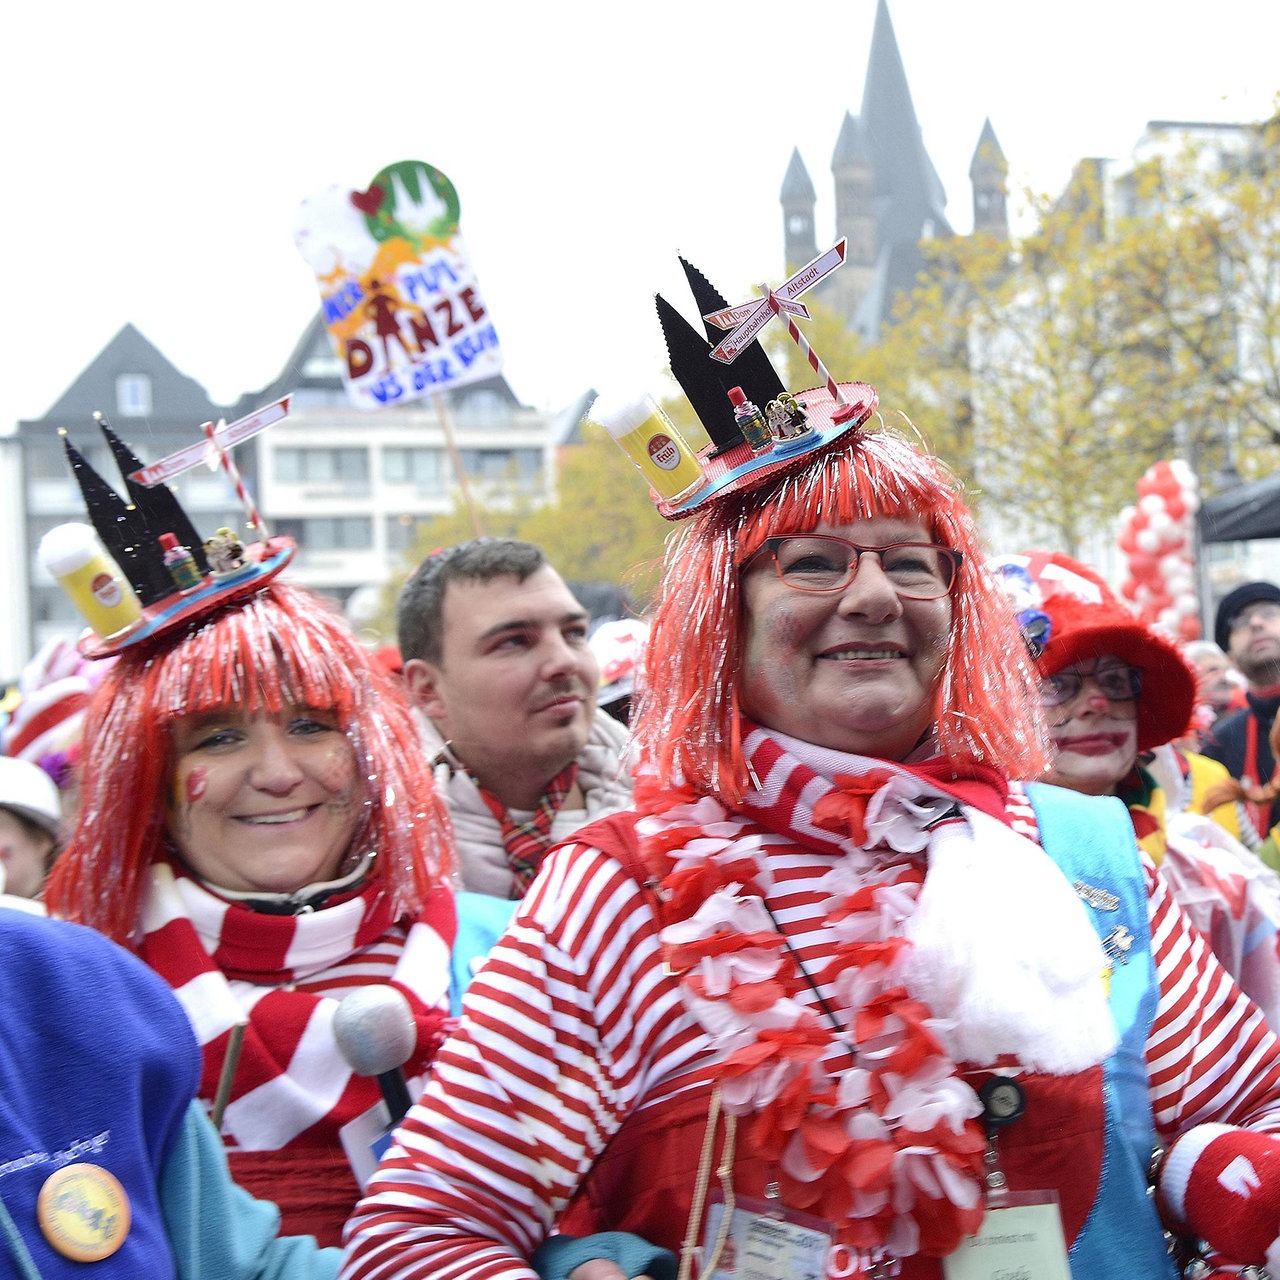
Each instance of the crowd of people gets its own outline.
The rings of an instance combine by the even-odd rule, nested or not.
[[[1141,623],[1092,567],[1051,549],[992,557],[947,466],[880,419],[868,387],[805,391],[802,418],[710,479],[680,512],[652,614],[599,626],[538,546],[488,537],[432,552],[405,580],[393,658],[369,651],[329,602],[253,565],[166,626],[81,652],[67,643],[39,654],[5,727],[0,765],[0,925],[12,1016],[1,1030],[0,1235],[16,1275],[60,1275],[92,1261],[102,1274],[423,1280],[728,1276],[747,1257],[755,1274],[933,1278],[979,1249],[998,1273],[1095,1278],[1233,1274],[1280,1258],[1280,855],[1277,850],[1280,587],[1247,582],[1219,603],[1214,642],[1182,647]],[[348,1016],[373,997],[378,1020]]]

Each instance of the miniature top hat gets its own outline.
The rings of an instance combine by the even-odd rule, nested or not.
[[[104,657],[167,634],[253,592],[277,575],[293,557],[297,545],[288,537],[274,537],[244,548],[228,529],[203,542],[173,491],[163,484],[146,485],[137,478],[145,468],[142,462],[100,416],[97,421],[119,470],[130,500],[126,502],[92,467],[64,433],[63,440],[67,460],[81,490],[92,529],[74,523],[50,530],[41,544],[40,559],[69,594],[91,628],[77,644],[86,658]]]
[[[770,316],[789,311],[808,316],[793,299],[845,259],[843,241],[792,276],[785,286],[741,307],[732,308],[695,266],[680,258],[707,335],[706,339],[660,294],[655,300],[672,371],[712,443],[694,456],[672,423],[651,401],[644,413],[628,401],[613,411],[598,401],[588,415],[605,426],[651,482],[651,495],[660,514],[670,520],[684,519],[725,498],[763,486],[788,471],[800,469],[865,425],[879,404],[875,389],[864,383],[835,383],[788,318],[788,328],[816,371],[826,377],[826,387],[790,394],[757,340],[734,343],[724,330],[757,331]],[[663,488],[661,482],[673,474],[682,477],[674,492]]]

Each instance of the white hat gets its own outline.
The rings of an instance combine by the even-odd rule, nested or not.
[[[7,809],[32,822],[59,840],[61,833],[61,808],[59,792],[51,777],[40,767],[20,758],[0,756],[0,808]]]
[[[643,664],[643,650],[649,634],[649,624],[638,619],[618,619],[602,622],[589,635],[589,644],[597,660],[600,671],[599,704],[604,706],[632,694]]]

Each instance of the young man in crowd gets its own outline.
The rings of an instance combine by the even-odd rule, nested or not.
[[[407,580],[397,605],[397,628],[405,682],[420,718],[423,740],[454,823],[464,889],[506,900],[521,898],[548,848],[592,820],[629,807],[632,782],[624,759],[626,728],[597,709],[599,667],[587,640],[590,617],[537,545],[511,539],[479,538],[430,554]]]
[[[1280,705],[1280,588],[1273,583],[1257,581],[1238,585],[1219,602],[1215,623],[1215,639],[1247,681],[1247,707],[1231,712],[1216,722],[1201,749],[1204,754],[1223,763],[1231,775],[1252,789],[1271,783],[1277,765],[1268,739]],[[1258,802],[1251,805],[1251,817],[1260,836],[1265,836],[1280,816],[1280,806]]]

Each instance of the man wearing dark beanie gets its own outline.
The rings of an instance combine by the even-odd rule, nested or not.
[[[1276,771],[1276,761],[1269,738],[1280,704],[1280,588],[1273,583],[1257,581],[1236,586],[1220,601],[1215,618],[1215,639],[1248,681],[1247,706],[1224,716],[1215,723],[1201,752],[1225,765],[1232,776],[1240,780],[1248,790],[1270,783]],[[1259,837],[1265,837],[1280,814],[1280,805],[1250,803],[1249,810]]]

